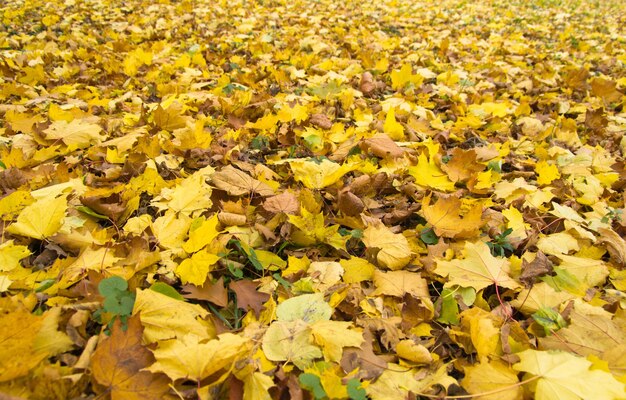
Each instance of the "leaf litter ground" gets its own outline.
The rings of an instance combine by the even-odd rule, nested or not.
[[[621,3],[546,0],[499,2],[291,1],[8,1],[0,9],[0,172],[2,236],[0,247],[0,391],[8,398],[50,399],[87,398],[401,399],[410,398],[553,399],[626,399],[626,252],[624,208],[626,132],[626,40]]]

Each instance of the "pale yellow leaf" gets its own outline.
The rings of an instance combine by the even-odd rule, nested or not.
[[[590,369],[592,363],[586,359],[569,353],[557,351],[546,351],[526,350],[516,355],[521,359],[519,363],[513,365],[513,369],[531,374],[539,377],[535,387],[535,400],[550,400],[557,399],[564,400],[601,399],[605,400],[622,399],[626,396],[625,385],[614,378],[610,373],[596,369]]]
[[[407,240],[402,234],[395,234],[387,227],[381,223],[376,224],[370,224],[363,232],[363,236],[362,240],[368,249],[377,249],[376,259],[380,265],[393,270],[397,270],[402,268],[407,265],[413,256]]]
[[[444,260],[437,260],[435,272],[441,276],[447,276],[448,280],[445,284],[446,287],[457,285],[464,287],[472,287],[478,291],[494,284],[505,288],[514,289],[521,286],[509,275],[510,269],[510,262],[504,258],[498,258],[491,255],[489,247],[485,243],[481,242],[474,243],[466,241],[464,249],[465,258],[448,261]]]
[[[65,196],[60,196],[55,198],[51,197],[38,200],[34,203],[24,208],[17,218],[17,221],[9,226],[6,231],[13,234],[30,237],[36,239],[43,240],[53,235],[61,228],[67,207],[67,200]]]
[[[173,380],[182,379],[190,379],[198,382],[220,371],[229,371],[235,361],[246,356],[253,346],[250,339],[229,333],[224,333],[211,340],[192,334],[187,334],[170,340],[160,341],[153,353],[157,361],[146,369],[152,372],[163,372]]]
[[[203,339],[209,339],[215,337],[215,329],[213,325],[204,319],[208,316],[208,312],[201,306],[184,302],[149,289],[137,290],[133,311],[133,315],[140,313],[141,321],[144,327],[144,339],[147,343],[179,337],[189,334],[193,334]]]

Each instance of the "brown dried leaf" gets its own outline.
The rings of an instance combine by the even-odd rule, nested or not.
[[[398,158],[404,156],[404,150],[393,141],[389,136],[384,133],[379,133],[374,136],[361,142],[360,145],[361,149],[365,152],[369,151],[376,156],[382,158]]]
[[[121,217],[126,210],[126,205],[119,193],[114,193],[106,197],[98,196],[86,196],[80,198],[81,203],[98,213],[109,217],[111,220],[116,221]]]
[[[143,370],[154,362],[154,356],[142,343],[143,328],[139,316],[135,315],[129,319],[127,329],[124,331],[119,320],[116,321],[113,327],[111,336],[100,342],[91,359],[91,368],[94,379],[109,390],[113,400],[118,399],[140,400],[145,399],[164,399],[169,389],[170,380],[162,373],[156,374]]]
[[[208,279],[203,285],[199,287],[194,285],[184,285],[182,288],[185,293],[183,295],[184,298],[208,301],[220,307],[226,307],[228,303],[228,295],[227,290],[224,286],[223,277],[221,277],[214,283],[210,283]]]
[[[626,264],[626,241],[619,235],[611,229],[603,228],[599,228],[598,231],[600,234],[600,242],[606,245],[607,249],[610,253],[611,257],[618,265],[625,266]]]
[[[229,288],[234,291],[237,296],[237,306],[245,310],[253,309],[257,318],[264,307],[264,303],[270,298],[269,294],[257,291],[258,284],[250,280],[240,280],[229,283]]]
[[[376,89],[376,85],[374,81],[373,75],[368,71],[367,71],[362,74],[360,83],[359,87],[361,92],[363,92],[363,94],[367,96],[371,94]]]
[[[310,116],[309,121],[314,125],[322,129],[329,129],[332,127],[332,123],[330,119],[325,114],[317,113]]]
[[[521,282],[527,287],[532,286],[535,282],[537,277],[553,272],[552,262],[547,258],[543,252],[539,251],[538,252],[535,258],[532,262],[528,262],[524,259],[521,267],[522,271],[518,279]]]
[[[263,204],[263,208],[268,212],[275,213],[296,214],[300,208],[300,204],[296,195],[290,191],[287,191],[271,197],[268,197]]]
[[[355,216],[360,214],[365,208],[364,204],[359,197],[352,193],[348,191],[343,191],[339,193],[338,204],[340,211],[346,215],[351,216]]]

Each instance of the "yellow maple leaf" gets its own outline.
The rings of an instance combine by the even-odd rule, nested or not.
[[[24,258],[30,255],[31,253],[26,246],[15,245],[12,239],[4,243],[0,244],[0,271],[5,272],[10,271],[20,266],[19,261]]]
[[[191,121],[191,117],[183,115],[184,111],[184,106],[179,101],[175,101],[174,98],[169,98],[168,100],[158,105],[152,113],[152,118],[155,125],[164,130],[169,131],[186,128],[188,121]]]
[[[407,265],[413,256],[407,239],[401,234],[395,234],[387,227],[381,223],[376,224],[370,224],[363,232],[363,236],[362,240],[368,249],[377,249],[376,258],[380,265],[393,270],[397,270],[402,268]]]
[[[395,116],[395,110],[392,106],[387,113],[383,127],[385,133],[392,139],[396,141],[404,140],[404,128],[400,123],[396,121]]]
[[[344,283],[356,283],[371,280],[375,271],[376,267],[364,259],[356,257],[351,257],[349,260],[343,259],[339,261],[344,270],[343,279]]]
[[[67,335],[57,330],[61,308],[52,308],[42,316],[34,315],[24,308],[20,308],[9,313],[0,320],[0,382],[6,382],[25,375],[45,359],[68,350],[72,347],[72,342]]]
[[[184,214],[178,215],[174,210],[168,210],[164,215],[156,219],[151,225],[152,230],[157,239],[160,246],[167,249],[181,248],[183,246],[185,237],[191,224],[191,219]],[[138,225],[140,232],[146,228],[140,229],[147,221],[135,220],[133,225]]]
[[[550,164],[545,161],[538,161],[535,166],[535,171],[538,175],[537,180],[537,184],[541,186],[549,185],[553,181],[560,178],[560,173],[557,166],[554,164]]]
[[[534,390],[535,400],[551,400],[555,398],[571,400],[588,399],[622,399],[626,396],[625,385],[607,372],[597,369],[592,369],[592,363],[586,359],[566,352],[527,350],[516,354],[521,361],[512,366],[514,370],[526,372],[538,377]]]
[[[176,269],[176,273],[184,284],[190,283],[200,287],[206,280],[212,265],[214,265],[220,258],[220,256],[213,254],[205,250],[194,253],[190,258],[184,259]]]
[[[157,348],[152,351],[157,361],[145,370],[153,372],[163,372],[173,380],[182,379],[190,379],[198,382],[214,374],[222,371],[228,373],[235,361],[246,356],[252,348],[252,343],[250,339],[230,333],[219,334],[216,339],[206,340],[204,336],[199,336],[189,333],[173,339],[159,342]],[[219,377],[212,380],[213,381],[219,380]]]
[[[349,237],[341,236],[338,231],[339,225],[325,227],[324,216],[321,212],[317,213],[311,213],[306,208],[302,207],[300,212],[301,216],[288,215],[289,222],[295,226],[300,230],[292,235],[293,240],[304,245],[308,245],[316,243],[326,243],[337,249],[345,249],[345,245]]]
[[[490,395],[481,395],[479,399],[488,400],[522,400],[523,396],[523,390],[521,386],[517,384],[519,380],[516,373],[508,365],[501,361],[497,360],[488,360],[484,359],[478,364],[466,367],[464,369],[465,376],[461,382],[461,386],[471,394],[478,394],[498,391]]]
[[[431,198],[428,196],[422,200],[422,210],[424,217],[433,227],[436,235],[451,238],[472,238],[479,234],[482,223],[482,206],[478,204],[472,207],[465,215],[461,216],[459,214],[462,204],[461,200],[455,197],[440,198],[431,207],[430,202]]]
[[[508,219],[507,228],[513,229],[509,237],[516,238],[524,239],[527,237],[526,230],[530,230],[530,225],[524,222],[524,218],[521,212],[516,208],[512,205],[507,209],[502,211],[502,214]]]
[[[63,288],[68,287],[74,284],[90,270],[103,273],[121,258],[115,256],[112,250],[105,247],[101,247],[94,249],[90,247],[86,247],[74,261],[63,270],[61,278],[61,284]]]
[[[58,197],[53,197],[43,198],[24,208],[18,217],[16,222],[10,225],[6,230],[7,232],[18,235],[31,237],[35,239],[43,240],[55,234],[61,228],[67,207],[67,198],[63,195]]]
[[[417,379],[415,379],[415,370],[404,367],[398,364],[393,364],[389,363],[384,371],[377,380],[365,388],[368,396],[373,400],[405,400],[408,392],[420,392],[424,385]]]
[[[395,271],[383,272],[379,270],[375,270],[373,274],[373,279],[376,289],[371,295],[373,296],[384,295],[398,297],[402,297],[406,294],[419,298],[429,298],[428,284],[426,280],[422,278],[419,272],[407,271]]]
[[[100,143],[103,138],[99,133],[103,130],[98,124],[92,123],[82,119],[75,119],[68,123],[63,120],[55,121],[46,129],[43,132],[46,139],[51,140],[60,140],[66,145],[72,149],[77,149],[89,147],[91,145]]]
[[[219,235],[219,231],[217,229],[219,222],[217,214],[214,214],[211,218],[207,219],[204,217],[199,217],[193,220],[189,228],[189,238],[182,246],[187,253],[193,253],[201,249],[210,243]]]
[[[401,340],[396,346],[396,352],[399,357],[410,361],[414,363],[423,364],[429,364],[433,361],[433,357],[425,346],[420,344],[415,343],[413,340]]]
[[[258,119],[253,123],[249,122],[245,125],[246,127],[261,130],[269,130],[276,127],[278,120],[279,122],[279,117],[273,114],[268,114]]]
[[[293,107],[285,106],[280,109],[277,116],[279,121],[284,122],[296,121],[298,124],[305,120],[309,118],[309,113],[307,107],[296,103]]]
[[[243,400],[272,400],[268,390],[275,385],[272,378],[269,376],[260,372],[254,372],[243,378],[244,387]]]
[[[447,174],[442,171],[436,163],[433,157],[427,158],[424,152],[418,156],[418,165],[409,167],[408,170],[409,174],[415,178],[415,183],[421,187],[450,192],[455,190],[455,184],[449,179]]]
[[[148,343],[184,336],[189,333],[204,339],[210,339],[215,337],[215,327],[204,319],[208,315],[208,311],[198,305],[187,303],[149,289],[144,290],[137,290],[132,315],[139,314],[144,330],[143,339]]]
[[[212,189],[206,182],[206,175],[214,172],[213,168],[209,167],[205,167],[185,179],[173,188],[164,187],[161,191],[159,196],[155,197],[151,204],[161,210],[172,210],[185,215],[190,215],[197,211],[209,209],[212,205],[211,197]]]
[[[392,82],[392,88],[396,90],[403,89],[407,84],[411,83],[418,87],[423,81],[423,77],[420,75],[413,74],[411,65],[405,62],[399,70],[393,70],[390,75]]]
[[[295,159],[287,160],[294,174],[295,179],[303,183],[307,188],[314,189],[321,189],[331,185],[337,182],[347,173],[357,168],[355,164],[339,164],[325,158],[320,161],[304,159]]]
[[[526,288],[517,294],[517,297],[510,304],[517,309],[527,315],[531,315],[538,310],[544,307],[549,308],[557,308],[566,301],[574,299],[576,297],[565,290],[559,291],[556,290],[546,282],[539,282],[534,284],[531,288]]]
[[[131,76],[135,76],[137,73],[139,68],[144,65],[151,65],[153,58],[153,53],[145,51],[141,48],[136,48],[136,49],[128,53],[125,58],[123,62],[123,69],[125,74]]]
[[[315,343],[321,347],[325,360],[332,362],[338,362],[341,360],[344,347],[360,347],[364,340],[361,332],[354,329],[350,329],[352,326],[352,322],[336,321],[322,321],[315,321],[310,327]]]
[[[451,260],[452,261],[437,260],[435,272],[439,275],[448,277],[445,287],[457,285],[463,287],[471,287],[478,291],[494,284],[503,287],[513,289],[521,286],[509,275],[510,263],[507,259],[493,257],[488,246],[482,242],[473,243],[466,241],[464,249],[464,258]]]
[[[3,220],[10,220],[14,219],[25,206],[32,204],[34,200],[30,192],[23,190],[17,190],[13,192],[0,199],[0,215]]]

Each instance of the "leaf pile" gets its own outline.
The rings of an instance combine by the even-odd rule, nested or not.
[[[12,398],[46,399],[91,398],[395,399],[482,395],[480,399],[626,399],[626,221],[625,217],[626,41],[621,1],[583,2],[572,0],[492,1],[222,1],[6,0],[0,9],[0,228],[0,392]]]

